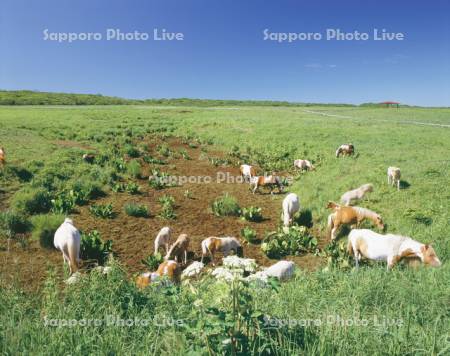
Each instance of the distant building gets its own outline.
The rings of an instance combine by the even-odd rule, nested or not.
[[[381,102],[380,105],[382,105],[388,108],[391,107],[395,107],[399,108],[399,102],[389,101],[385,101],[387,102]]]

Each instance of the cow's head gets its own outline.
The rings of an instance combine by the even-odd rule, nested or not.
[[[426,265],[428,265],[434,267],[439,267],[441,266],[441,262],[437,256],[432,246],[428,244],[426,244],[421,247],[422,258],[422,262]]]

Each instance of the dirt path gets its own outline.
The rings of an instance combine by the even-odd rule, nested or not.
[[[407,124],[416,125],[437,127],[446,128],[450,128],[450,125],[445,124],[429,123],[414,121],[397,121],[378,119],[371,119],[371,121],[385,122],[401,124]],[[323,116],[339,118],[348,119],[359,119],[354,117],[342,115],[325,113],[317,111],[305,110],[301,110],[304,112]]]

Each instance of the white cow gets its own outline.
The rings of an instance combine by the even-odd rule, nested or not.
[[[282,203],[282,212],[281,217],[283,221],[284,226],[287,227],[291,225],[295,214],[297,212],[300,210],[300,205],[298,196],[294,193],[289,193],[284,199]]]
[[[241,165],[240,164],[240,169],[241,175],[243,178],[245,182],[246,180],[250,182],[252,177],[254,177],[256,174],[255,168],[253,166],[245,164]]]
[[[72,219],[66,218],[64,221],[56,231],[54,237],[54,246],[62,252],[64,261],[69,264],[70,274],[75,273],[78,269],[81,262],[79,257],[80,249],[81,238],[79,230],[74,226]]]

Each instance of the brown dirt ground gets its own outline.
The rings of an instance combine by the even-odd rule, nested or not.
[[[250,192],[248,184],[236,183],[232,184],[218,183],[216,179],[218,172],[228,173],[233,176],[239,176],[239,167],[222,166],[216,167],[206,159],[201,159],[201,148],[191,148],[175,138],[165,141],[171,149],[177,151],[184,149],[192,159],[170,158],[167,165],[157,166],[161,171],[180,176],[213,176],[213,182],[209,184],[186,183],[182,186],[172,187],[161,190],[155,190],[149,187],[147,179],[138,180],[142,191],[141,195],[130,195],[126,193],[111,193],[104,198],[96,200],[94,204],[103,204],[112,203],[117,216],[113,219],[94,218],[89,212],[89,206],[80,207],[72,216],[78,229],[87,232],[95,229],[100,232],[103,239],[112,239],[113,249],[119,261],[126,266],[130,274],[143,271],[145,267],[140,261],[153,252],[154,240],[159,230],[164,226],[169,226],[173,229],[172,243],[180,233],[186,233],[190,238],[191,259],[199,259],[201,255],[200,242],[208,236],[231,236],[240,237],[240,231],[245,226],[251,226],[261,239],[266,232],[275,230],[280,221],[281,204],[284,194],[270,194],[266,191],[254,195]],[[15,283],[27,289],[36,289],[41,287],[49,266],[55,266],[62,277],[62,257],[59,251],[42,249],[37,242],[29,242],[28,246],[24,248],[17,243],[11,243],[10,252],[6,251],[6,244],[0,245],[0,279],[9,283]],[[217,217],[212,214],[210,208],[211,202],[226,192],[237,198],[241,207],[257,206],[262,208],[264,221],[257,223],[243,221],[237,217]],[[158,217],[160,209],[158,198],[166,193],[172,195],[175,199],[177,219],[173,220],[164,220]],[[323,259],[312,254],[306,254],[301,256],[287,256],[286,259],[294,261],[301,269],[313,270],[323,265]],[[255,258],[259,265],[267,266],[277,262],[266,257],[257,244],[244,244],[244,257]],[[151,214],[150,218],[137,218],[126,215],[123,209],[124,205],[131,202],[148,205]],[[208,147],[207,156],[212,157],[224,157],[223,152],[215,151]],[[148,142],[152,153],[159,142],[153,139]],[[192,193],[193,199],[185,198],[184,193],[187,189]],[[143,173],[147,175],[151,167],[144,165]],[[324,238],[319,238],[319,246],[323,247],[325,243]],[[57,142],[63,147],[71,144]],[[76,142],[75,147],[85,147]],[[315,235],[321,235],[316,230]]]

